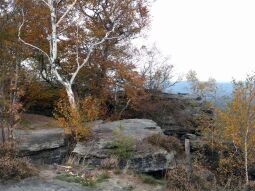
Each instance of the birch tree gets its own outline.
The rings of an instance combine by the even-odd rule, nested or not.
[[[22,105],[20,102],[20,98],[23,93],[21,86],[23,78],[23,75],[21,75],[23,72],[21,67],[20,62],[24,54],[24,52],[21,47],[17,43],[17,29],[17,24],[16,17],[17,11],[13,5],[10,0],[1,2],[0,9],[0,72],[0,126],[2,137],[1,136],[3,142],[11,140],[14,138],[13,131],[19,121]]]
[[[243,154],[245,174],[244,178],[247,185],[249,182],[249,176],[248,172],[249,158],[250,160],[253,152],[254,152],[253,147],[255,140],[255,75],[252,76],[248,76],[245,82],[235,82],[234,84],[235,86],[233,94],[233,99],[227,107],[226,111],[219,112],[219,118],[223,121],[224,125],[224,132],[225,138],[232,141],[233,144],[238,148],[242,150]]]
[[[206,81],[200,81],[197,76],[197,74],[195,71],[191,70],[186,74],[186,79],[190,84],[191,87],[190,88],[193,94],[200,96],[204,99],[207,100],[207,98],[211,98],[214,102],[216,100],[217,86],[216,81],[214,78],[210,78]]]
[[[73,86],[78,75],[82,69],[88,65],[96,49],[100,50],[103,44],[110,41],[116,44],[121,42],[125,38],[129,38],[133,36],[129,34],[139,33],[138,28],[142,28],[146,22],[143,16],[147,13],[146,8],[146,1],[142,0],[106,1],[96,0],[92,1],[83,1],[75,0],[71,1],[51,0],[41,0],[39,1],[31,1],[32,5],[26,4],[26,9],[21,9],[22,21],[19,27],[18,38],[23,44],[30,47],[36,51],[41,53],[47,59],[49,68],[51,73],[58,82],[65,88],[68,98],[71,107],[76,110],[76,104]],[[35,40],[26,40],[26,32],[32,30],[29,21],[26,13],[36,6],[38,6],[45,10],[45,15],[50,22],[45,24],[42,28],[44,34],[38,34],[37,38],[44,42],[48,41],[48,47],[38,46]],[[100,22],[100,27],[93,24]],[[140,17],[136,16],[140,14]]]
[[[173,86],[179,81],[180,81],[180,77],[175,77],[174,71],[174,67],[170,62],[170,57],[162,55],[162,54],[156,46],[155,44],[151,47],[142,46],[139,50],[136,50],[136,55],[137,55],[135,59],[141,70],[140,72],[144,79],[145,79],[145,83],[144,85],[147,90],[151,92],[161,92],[169,89]]]

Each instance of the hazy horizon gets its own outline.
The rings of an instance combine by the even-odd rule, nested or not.
[[[214,78],[219,82],[231,82],[233,78],[237,80],[244,80],[247,74],[254,71],[255,55],[255,26],[254,22],[255,14],[255,1],[249,0],[217,0],[213,1],[201,0],[192,0],[194,1],[184,0],[177,1],[171,0],[157,0],[152,7],[152,24],[151,28],[148,32],[148,37],[144,42],[150,44],[155,43],[162,53],[170,56],[170,63],[174,65],[176,73],[183,76],[188,71],[192,69],[196,71],[200,80],[206,80],[210,77]]]

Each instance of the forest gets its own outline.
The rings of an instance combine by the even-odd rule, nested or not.
[[[0,191],[36,190],[41,191],[53,190],[96,191],[102,190],[169,191],[242,191],[255,190],[255,160],[254,155],[255,131],[255,73],[250,73],[244,81],[233,80],[233,89],[230,97],[219,102],[217,82],[213,77],[205,81],[200,80],[196,72],[192,69],[182,77],[176,76],[169,57],[163,54],[156,45],[136,46],[133,41],[144,37],[150,28],[152,17],[150,10],[154,3],[149,0],[13,0],[0,0]],[[170,90],[183,80],[189,84],[189,93],[174,93]]]

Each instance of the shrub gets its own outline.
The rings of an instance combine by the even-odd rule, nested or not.
[[[196,191],[201,190],[200,186],[199,185],[196,181],[193,180],[193,181],[189,179],[188,174],[184,166],[178,165],[175,169],[171,170],[168,171],[166,175],[167,181],[167,190],[170,191]]]
[[[16,157],[16,153],[14,148],[13,143],[7,143],[3,145],[0,145],[0,179],[1,181],[5,181],[14,179],[17,180],[26,178],[32,176],[36,174],[36,170],[27,159],[23,158],[18,158]]]
[[[64,128],[66,134],[70,134],[76,138],[76,140],[81,141],[89,140],[92,136],[92,132],[90,127],[85,125],[85,123],[91,120],[95,119],[94,113],[96,115],[96,111],[90,111],[92,112],[87,111],[82,116],[82,110],[84,110],[79,108],[76,110],[72,109],[66,99],[61,99],[56,103],[54,116],[57,120],[59,122],[60,126]],[[92,110],[95,110],[94,106]],[[90,116],[86,116],[87,113]],[[82,106],[80,107],[84,107],[86,106]],[[83,102],[87,103],[86,101]]]
[[[92,133],[91,127],[83,125],[81,125],[77,127],[76,130],[76,139],[79,141],[86,141],[92,138],[93,134]]]
[[[148,137],[147,140],[150,144],[158,146],[165,149],[165,150],[169,151],[169,152],[174,150],[178,153],[182,153],[183,151],[183,147],[179,139],[176,138],[172,136],[168,136],[159,134],[155,134]]]
[[[96,182],[92,177],[83,176],[79,176],[74,174],[65,173],[67,174],[64,174],[57,176],[57,179],[68,182],[78,183],[84,186],[88,186],[92,187],[95,186]]]
[[[100,103],[101,101],[92,97],[93,96],[88,96],[84,98],[80,101],[80,111],[82,114],[82,120],[88,122],[96,120],[100,114]]]
[[[115,130],[113,133],[114,137],[114,140],[108,144],[112,148],[110,152],[113,155],[117,156],[119,160],[127,161],[128,160],[133,156],[134,152],[134,142],[132,138],[128,136],[123,135],[120,130],[121,126],[120,128]]]
[[[100,166],[105,169],[113,169],[118,167],[118,157],[116,156],[112,156],[109,158],[107,158],[101,161],[101,165]]]
[[[218,165],[216,171],[218,176],[218,182],[222,185],[226,184],[227,181],[229,183],[230,187],[235,187],[241,183],[244,183],[244,179],[243,178],[245,173],[245,169],[243,167],[243,157],[242,153],[239,153],[231,151],[231,149],[225,147],[221,149],[226,149],[219,152],[219,158]],[[230,183],[229,181],[230,179],[231,176],[231,180]]]
[[[141,179],[143,183],[153,185],[163,185],[165,182],[162,180],[157,179],[152,176],[147,175],[143,174],[141,176],[140,174],[140,179]]]
[[[10,157],[15,157],[16,155],[15,146],[13,142],[9,141],[7,142],[3,143],[5,144],[0,144],[0,156],[1,158],[9,156]]]
[[[93,187],[98,183],[100,183],[110,178],[110,174],[107,172],[103,172],[100,174],[95,175],[95,174],[86,173],[76,174],[70,172],[68,173],[67,173],[57,176],[57,179],[68,182],[72,182],[81,184],[83,186],[88,186]]]
[[[217,185],[222,186],[232,190],[238,186],[244,183],[244,179],[242,178],[244,174],[243,161],[243,153],[241,153],[241,151],[235,149],[234,146],[228,143],[227,144],[223,144],[215,142],[212,147],[212,144],[206,144],[202,149],[198,150],[193,153],[193,159],[194,159],[193,163],[195,167],[197,165],[206,167],[208,169],[216,175]]]
[[[8,157],[3,157],[1,158],[0,159],[0,180],[4,181],[8,180],[13,179],[17,180],[26,178],[32,176],[36,174],[36,172],[35,168],[31,166],[31,165],[27,159],[16,158]]]

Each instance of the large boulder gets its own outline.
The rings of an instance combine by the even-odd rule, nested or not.
[[[59,126],[58,122],[54,119],[50,117],[40,115],[23,113],[21,116],[20,124],[19,122],[16,127],[13,131],[13,135],[15,139],[17,151],[19,156],[31,158],[33,162],[44,163],[42,164],[62,163],[66,156],[69,151],[69,138],[65,134],[63,128],[58,128]],[[0,129],[0,143],[2,143],[4,138],[8,137],[9,133],[7,129]],[[2,134],[4,131],[4,135]]]
[[[148,96],[143,100],[143,104],[138,105],[135,111],[131,108],[128,108],[123,116],[126,116],[130,118],[144,118],[151,119],[157,123],[163,130],[164,134],[181,138],[187,133],[191,134],[195,134],[199,135],[197,128],[199,125],[197,118],[201,116],[201,114],[213,115],[213,111],[209,108],[206,107],[206,105],[201,97],[195,95],[189,94],[175,94],[158,92],[154,92]]]
[[[149,103],[152,109],[147,113],[148,118],[152,119],[158,124],[162,127],[164,134],[171,136],[175,136],[181,139],[187,135],[185,134],[198,134],[199,136],[199,132],[197,129],[199,123],[197,119],[200,115],[204,114],[209,116],[213,115],[213,111],[209,108],[207,108],[203,100],[198,96],[190,94],[179,94],[161,93],[153,95]]]
[[[65,145],[65,140],[64,129],[60,128],[54,128],[52,129],[47,129],[27,130],[15,130],[14,133],[16,138],[18,150],[24,153],[31,153],[43,150],[46,150],[53,149],[61,147]]]
[[[24,130],[20,130],[18,129],[14,131],[15,141],[16,139],[16,145],[18,152],[20,156],[26,156],[30,158],[34,161],[40,163],[62,163],[68,151],[68,146],[66,137],[64,133],[64,129],[60,128],[46,128],[46,129]]]
[[[163,149],[159,149],[159,150],[151,152],[143,152],[139,154],[138,153],[133,157],[131,159],[129,166],[132,169],[139,172],[146,173],[159,172],[164,171],[169,169],[173,169],[176,166],[175,161],[175,157],[176,153],[175,151],[169,152]]]
[[[163,134],[161,129],[154,121],[146,119],[128,119],[124,120],[102,123],[94,123],[94,127],[93,130],[95,135],[94,139],[88,142],[78,142],[72,153],[73,157],[73,161],[75,161],[79,163],[83,162],[87,162],[95,165],[100,166],[103,160],[111,157],[112,146],[110,144],[116,137],[113,132],[117,129],[122,133],[120,134],[128,137],[132,139],[134,143],[133,154],[128,163],[125,163],[126,167],[133,169],[140,172],[154,172],[166,170],[175,167],[175,157],[176,153],[174,150],[169,152],[164,149],[148,143],[147,138],[152,135],[157,134]]]

